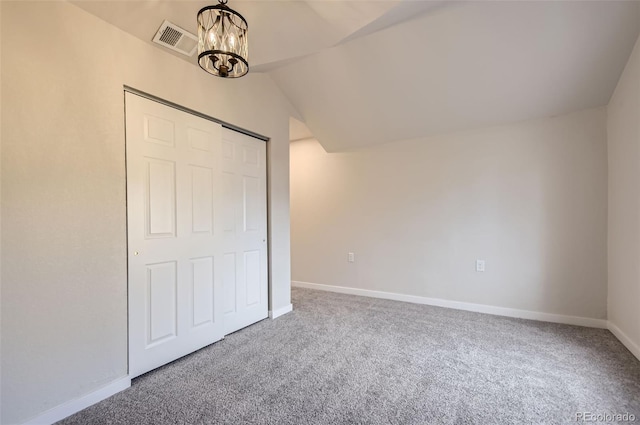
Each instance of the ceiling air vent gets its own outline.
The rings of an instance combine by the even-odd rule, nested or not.
[[[165,20],[160,27],[153,39],[154,42],[162,46],[183,54],[187,56],[192,56],[196,51],[198,40],[196,36],[173,24]]]

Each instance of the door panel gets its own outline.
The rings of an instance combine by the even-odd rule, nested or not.
[[[224,318],[226,334],[234,332],[259,320],[266,318],[268,314],[267,297],[267,246],[266,241],[267,233],[266,210],[266,145],[259,140],[224,128],[222,134],[223,153],[221,163],[223,173],[224,197],[226,206],[234,204],[234,208],[225,207],[223,228],[225,244],[229,249],[228,253],[234,252],[235,266],[235,275],[229,275],[225,281],[225,311]]]
[[[158,118],[144,113],[144,132],[145,141],[159,144],[171,147],[175,145],[174,141],[175,131],[174,121]]]
[[[223,192],[222,199],[222,226],[227,238],[231,238],[231,242],[235,239],[236,213],[236,204],[237,204],[235,184],[235,176],[233,172],[222,171],[222,188]]]
[[[147,348],[164,342],[175,337],[177,332],[177,320],[176,311],[177,297],[176,262],[168,262],[159,264],[147,265],[147,311],[146,332],[148,336],[147,344]]]
[[[222,240],[214,235],[217,192],[215,177],[220,170],[219,161],[221,130],[219,125],[146,99],[126,93],[127,169],[127,202],[129,262],[129,361],[130,375],[134,377],[221,339],[224,334],[221,277],[216,275],[216,264],[222,257]]]
[[[236,292],[236,253],[226,253],[224,256],[223,269],[224,303],[225,307],[224,310],[225,314],[231,314],[236,312],[236,301],[237,297]]]
[[[191,259],[192,273],[192,303],[193,307],[192,328],[208,324],[214,322],[214,261],[214,257],[205,257],[207,258]]]
[[[192,210],[192,233],[207,233],[209,234],[213,232],[213,222],[214,218],[213,213],[213,176],[211,168],[190,165],[191,174],[192,192],[191,206]]]
[[[246,306],[249,307],[256,305],[260,302],[260,253],[258,249],[253,251],[244,252],[244,274],[246,289]]]
[[[262,201],[261,192],[261,182],[259,178],[250,176],[242,176],[243,182],[243,228],[245,232],[260,232],[261,211],[260,202]]]
[[[150,158],[145,158],[147,173],[147,177],[145,186],[146,218],[147,237],[175,237],[175,163],[171,161],[167,161]]]
[[[211,135],[209,132],[200,130],[195,128],[188,128],[187,133],[188,135],[189,145],[192,149],[201,150],[207,152],[211,152],[212,148],[212,144]]]

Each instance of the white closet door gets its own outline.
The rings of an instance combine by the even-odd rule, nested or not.
[[[127,92],[126,100],[128,255],[129,281],[129,367],[132,378],[223,338],[223,275],[227,262],[220,227],[215,225],[222,211],[220,186],[221,125],[140,97]]]
[[[222,232],[224,248],[222,266],[224,301],[224,325],[226,335],[268,317],[267,291],[268,287],[267,261],[266,169],[266,143],[252,137],[224,128],[222,132],[221,160],[223,193]]]

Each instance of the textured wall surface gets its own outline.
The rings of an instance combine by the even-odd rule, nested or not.
[[[623,332],[636,347],[640,347],[640,182],[640,40],[636,45],[608,107],[609,206],[609,225],[608,244],[609,248],[608,303],[609,320]]]
[[[601,107],[558,117],[406,142],[400,142],[344,153],[328,153],[314,140],[292,142],[291,154],[292,280],[366,289],[550,313],[601,319],[606,319],[606,263],[607,189],[606,112]],[[474,271],[476,259],[486,260],[486,272]],[[356,262],[347,262],[347,252],[354,252]]]

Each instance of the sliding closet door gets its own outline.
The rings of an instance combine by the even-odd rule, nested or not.
[[[225,335],[267,317],[267,289],[266,142],[221,127],[216,123],[127,92],[126,100],[128,257],[129,287],[129,368],[132,378],[221,339]]]
[[[216,220],[222,209],[220,186],[221,125],[131,94],[126,93],[128,255],[129,263],[129,367],[132,378],[221,339],[224,335],[222,287],[222,272],[224,268],[223,241]]]
[[[268,284],[267,261],[266,170],[266,143],[252,137],[224,128],[222,132],[222,158],[221,162],[223,194],[222,233],[224,249],[223,256],[224,321],[225,335],[234,332],[268,316],[267,293]]]

